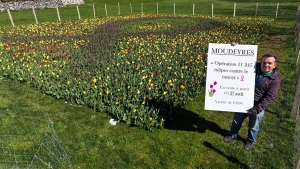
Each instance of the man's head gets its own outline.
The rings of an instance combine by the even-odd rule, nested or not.
[[[275,55],[269,54],[265,54],[262,58],[261,65],[261,69],[264,74],[267,74],[272,72],[275,68],[277,64],[277,59]]]

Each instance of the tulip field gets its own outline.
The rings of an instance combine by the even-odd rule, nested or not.
[[[150,131],[163,127],[165,119],[169,118],[176,109],[184,105],[195,98],[202,90],[205,85],[205,78],[208,43],[229,43],[233,41],[242,44],[257,44],[259,39],[270,30],[272,20],[260,18],[222,18],[216,17],[155,15],[139,15],[121,16],[73,21],[23,25],[15,27],[0,27],[0,34],[1,39],[0,46],[0,74],[30,85],[43,93],[61,99],[74,102],[80,105],[86,105],[99,112],[105,112],[114,118],[127,124],[144,128]]]
[[[57,20],[59,16],[55,8],[35,9],[38,24],[36,24],[32,9],[18,11],[10,10],[15,26],[13,27],[7,11],[0,12],[0,164],[0,168],[130,168],[200,168],[243,168],[247,169],[284,168],[296,168],[300,152],[299,120],[290,119],[291,110],[295,95],[298,67],[295,56],[295,17],[299,2],[294,0],[261,2],[247,1],[189,1],[185,0],[163,1],[112,1],[85,0],[83,5],[68,5],[59,9],[61,20]],[[240,44],[258,45],[257,63],[263,54],[272,53],[278,57],[278,67],[282,81],[279,92],[274,102],[266,109],[264,119],[261,124],[257,142],[252,151],[245,151],[244,146],[248,131],[246,118],[236,140],[229,143],[223,142],[223,137],[227,134],[232,122],[233,112],[204,110],[205,96],[207,55],[209,42],[226,44],[232,42]],[[211,81],[211,95],[220,89],[213,87],[219,82]]]

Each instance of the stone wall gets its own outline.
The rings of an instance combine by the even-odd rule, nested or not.
[[[61,0],[64,5],[73,4],[83,4],[84,2],[84,0]]]
[[[49,8],[64,7],[65,5],[72,4],[81,4],[85,2],[82,0],[35,0],[33,1],[28,1],[12,2],[4,3],[0,1],[0,12],[3,12],[7,10],[7,9],[12,10],[16,10],[31,9],[32,7],[40,9]]]

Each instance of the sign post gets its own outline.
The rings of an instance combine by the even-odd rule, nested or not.
[[[239,45],[233,46],[230,44],[221,44],[209,43],[207,67],[206,82],[205,105],[205,110],[225,111],[246,113],[248,109],[252,108],[254,100],[255,78],[255,70],[257,55],[257,45]]]

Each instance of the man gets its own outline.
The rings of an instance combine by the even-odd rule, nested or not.
[[[235,138],[236,138],[238,133],[245,118],[249,116],[248,132],[248,136],[247,140],[245,144],[245,148],[247,151],[251,150],[256,142],[256,137],[258,133],[260,123],[264,115],[264,111],[269,104],[273,102],[278,92],[280,86],[281,80],[279,75],[277,67],[276,69],[277,64],[277,60],[275,56],[271,54],[265,54],[262,58],[261,63],[256,63],[256,75],[255,86],[254,105],[251,109],[247,110],[247,113],[240,113],[236,112],[233,119],[231,129],[228,135],[224,137],[224,142],[229,142]]]

